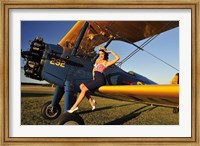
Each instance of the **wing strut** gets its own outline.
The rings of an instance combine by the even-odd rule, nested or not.
[[[113,38],[110,38],[104,47],[107,48],[110,43],[112,42]]]
[[[87,29],[89,23],[86,21],[83,27],[77,40],[73,50],[72,51],[71,55],[73,56],[77,55],[76,54],[80,44]]]

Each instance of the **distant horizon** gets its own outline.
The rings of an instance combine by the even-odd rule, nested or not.
[[[27,82],[21,82],[21,85],[52,85],[50,83],[46,84],[33,83],[27,83],[29,82],[25,83]]]

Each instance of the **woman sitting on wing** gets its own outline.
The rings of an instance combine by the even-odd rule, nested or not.
[[[99,49],[99,57],[95,62],[94,67],[92,72],[93,74],[93,80],[89,81],[91,82],[83,83],[80,85],[80,89],[81,91],[79,95],[79,96],[76,101],[74,105],[72,106],[70,110],[67,110],[67,112],[72,113],[77,110],[78,110],[78,106],[81,102],[85,96],[87,97],[89,102],[92,107],[92,110],[96,109],[95,108],[95,101],[90,95],[88,91],[97,89],[101,86],[106,84],[106,82],[105,78],[103,74],[103,71],[108,67],[114,64],[120,59],[118,55],[112,51],[107,51],[105,47],[100,46]],[[114,59],[109,61],[108,60],[108,54],[112,54],[114,57]]]

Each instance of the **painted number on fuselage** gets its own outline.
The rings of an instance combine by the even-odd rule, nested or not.
[[[64,60],[53,58],[51,58],[50,63],[50,64],[55,65],[59,67],[60,67],[64,68],[66,63]]]

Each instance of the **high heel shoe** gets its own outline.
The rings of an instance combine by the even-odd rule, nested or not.
[[[68,113],[72,113],[78,110],[78,107],[74,108],[76,109],[71,110],[67,110]]]
[[[95,109],[95,106],[92,106],[92,111],[96,110]]]
[[[96,110],[95,109],[95,104],[97,104],[95,100],[93,99],[92,103],[93,103],[92,107],[92,111]]]

